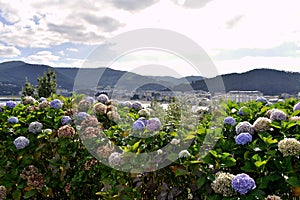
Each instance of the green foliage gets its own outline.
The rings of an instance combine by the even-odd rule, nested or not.
[[[54,95],[46,100],[50,101],[54,98],[59,98],[64,104],[61,109],[45,108],[40,108],[38,101],[32,105],[19,103],[14,109],[3,107],[0,113],[0,185],[7,187],[7,199],[187,199],[192,197],[196,199],[251,199],[263,199],[268,195],[278,194],[283,199],[293,199],[291,187],[300,187],[300,165],[299,156],[284,156],[278,149],[278,143],[286,137],[300,139],[300,121],[290,120],[291,116],[299,116],[299,112],[293,112],[292,110],[297,101],[293,99],[271,105],[267,105],[257,102],[237,103],[232,101],[212,103],[207,111],[190,113],[194,119],[199,119],[196,130],[190,128],[188,120],[182,117],[188,105],[181,105],[175,101],[171,103],[167,110],[163,110],[156,102],[151,105],[154,117],[162,117],[163,127],[153,136],[146,138],[135,138],[131,129],[133,122],[139,118],[138,111],[128,108],[122,108],[110,102],[105,106],[116,106],[121,119],[122,124],[112,120],[106,115],[97,116],[102,132],[107,140],[124,151],[138,154],[146,152],[154,152],[170,143],[174,137],[180,138],[180,143],[172,145],[173,149],[189,143],[188,151],[191,156],[178,159],[178,155],[170,153],[162,157],[161,162],[176,159],[172,164],[152,172],[139,173],[118,171],[96,160],[86,148],[77,131],[72,137],[66,138],[59,137],[58,131],[63,125],[61,121],[62,117],[69,113],[72,120],[70,125],[76,129],[75,121],[76,117],[69,112],[78,107],[79,102],[83,100],[84,96],[75,94],[71,99]],[[236,131],[235,126],[223,125],[223,119],[228,116],[232,116],[237,122],[247,121],[253,124],[258,117],[266,117],[267,110],[275,108],[285,111],[289,119],[280,122],[272,121],[270,131],[255,132],[252,136],[252,142],[242,145],[235,144]],[[215,180],[217,172],[226,172],[235,175],[246,172],[256,182],[256,188],[243,195],[237,193],[229,197],[222,196],[214,191],[211,185]],[[30,165],[34,165],[42,176],[45,183],[40,189],[28,184],[27,180],[21,177],[22,171]],[[13,144],[14,139],[20,136],[24,136],[30,140],[29,146],[19,150]],[[29,132],[28,128],[30,123],[36,121],[43,123],[43,130],[39,133],[34,134]],[[247,107],[247,116],[242,116],[237,112],[241,106]],[[6,121],[12,116],[18,117],[19,121],[16,125]],[[100,140],[91,138],[90,144],[101,144]],[[92,105],[87,113],[93,114]],[[52,132],[46,131],[51,128]],[[144,165],[148,164],[146,159]]]
[[[53,71],[49,69],[48,72],[44,72],[44,74],[42,77],[38,77],[37,82],[38,80],[38,85],[35,87],[29,83],[27,77],[26,78],[25,86],[23,87],[22,88],[22,97],[29,96],[35,97],[38,98],[43,97],[47,98],[52,96],[52,95],[56,94],[56,89],[57,85],[56,78],[56,73]]]
[[[56,93],[56,89],[57,85],[56,80],[56,74],[54,71],[50,70],[48,72],[44,72],[44,73],[43,77],[38,77],[38,85],[36,89],[37,91],[37,96],[39,97],[43,97],[47,98],[51,96]]]
[[[25,85],[26,86],[22,87],[22,97],[29,96],[30,96],[34,97],[35,95],[35,87],[29,83],[27,77],[25,79]]]

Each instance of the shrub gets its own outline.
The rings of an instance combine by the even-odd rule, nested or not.
[[[15,199],[193,199],[272,199],[292,199],[295,194],[292,190],[300,186],[299,154],[300,124],[296,118],[299,114],[299,110],[293,109],[297,102],[293,99],[271,105],[260,101],[238,103],[230,101],[212,104],[205,112],[197,113],[187,112],[187,105],[172,102],[167,110],[163,110],[157,103],[153,103],[148,111],[143,110],[139,102],[115,104],[105,97],[97,98],[102,102],[96,102],[92,99],[82,101],[85,97],[77,95],[72,99],[54,96],[43,102],[33,101],[29,104],[22,102],[18,103],[10,101],[0,108],[0,147],[1,151],[0,164],[0,198]],[[153,153],[154,159],[150,160],[146,157],[131,161],[130,166],[124,166],[128,161],[129,152],[137,157],[146,153]],[[282,111],[277,116],[284,114],[286,118],[275,118],[271,113],[278,110]],[[144,165],[144,173],[136,172],[134,167]],[[194,119],[197,123],[196,129],[191,125]],[[149,132],[154,133],[147,137],[135,137],[143,136]],[[163,165],[171,160],[168,166]],[[187,119],[183,116],[193,116]]]

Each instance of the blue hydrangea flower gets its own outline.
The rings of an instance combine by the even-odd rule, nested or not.
[[[69,116],[63,116],[61,119],[62,126],[63,125],[67,125],[71,123],[71,117]]]
[[[138,120],[134,122],[133,125],[132,130],[135,131],[140,131],[145,129],[145,124],[142,120]]]
[[[240,133],[240,134],[236,136],[235,140],[236,144],[243,145],[252,141],[252,137],[251,134],[247,133]]]
[[[100,102],[104,104],[106,104],[109,100],[108,96],[105,94],[100,94],[97,98],[98,102]]]
[[[17,117],[11,116],[13,117],[10,117],[7,121],[10,123],[18,123],[19,121]]]
[[[30,131],[28,132],[34,133],[38,133],[42,131],[43,125],[42,123],[38,122],[31,122],[28,129]]]
[[[138,111],[142,109],[143,108],[141,103],[137,101],[135,102],[133,102],[131,106],[132,108]]]
[[[293,110],[293,111],[300,110],[300,102],[298,102],[298,103],[294,105]]]
[[[63,104],[59,99],[55,99],[50,102],[50,106],[51,108],[58,109],[62,108]]]
[[[238,192],[243,195],[247,193],[251,190],[255,189],[256,187],[255,181],[248,175],[244,173],[243,173],[235,176],[232,181],[232,185],[233,189],[237,191]]]
[[[226,125],[227,124],[233,126],[236,124],[236,120],[232,117],[228,116],[230,117],[226,117],[224,120],[224,124]]]
[[[17,138],[16,138],[13,143],[14,143],[15,147],[18,149],[23,149],[27,146],[28,146],[30,142],[26,137],[22,136],[21,136]]]
[[[262,97],[258,97],[256,100],[257,102],[268,103],[268,100],[264,97],[260,96]]]
[[[159,119],[157,118],[149,118],[151,119],[147,120],[146,129],[149,131],[159,131],[161,128],[161,123]]]
[[[11,108],[13,108],[18,104],[14,101],[10,101],[12,100],[6,102],[6,107]]]
[[[143,122],[146,127],[147,123],[147,119],[145,117],[141,117],[137,119]]]

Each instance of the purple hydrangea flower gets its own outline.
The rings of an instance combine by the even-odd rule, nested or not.
[[[146,129],[149,131],[159,131],[161,128],[161,123],[159,119],[157,118],[149,118],[151,119],[147,120]]]
[[[119,105],[123,107],[133,108],[132,107],[132,103],[129,101],[124,101],[126,102],[121,102]]]
[[[18,121],[19,121],[17,117],[11,116],[13,117],[10,117],[7,121],[10,123],[18,123]]]
[[[31,122],[28,129],[29,129],[29,132],[34,133],[38,133],[42,131],[43,125],[42,123],[38,122]]]
[[[140,102],[136,101],[137,102],[133,102],[131,106],[133,109],[137,110],[137,111],[142,109],[142,104]]]
[[[270,116],[270,119],[273,121],[277,120],[278,121],[286,120],[287,119],[287,115],[283,112],[284,111],[278,110],[277,109],[273,111]]]
[[[79,112],[76,117],[77,120],[81,121],[88,117],[89,116],[90,116],[88,113],[84,112]]]
[[[23,136],[19,136],[21,137],[16,138],[13,143],[14,143],[15,147],[18,149],[22,149],[29,145],[30,141],[25,137]]]
[[[134,122],[133,125],[132,130],[135,131],[140,131],[145,129],[145,124],[142,120],[138,120]]]
[[[6,107],[11,108],[13,108],[18,104],[14,101],[10,101],[12,100],[6,102]]]
[[[247,193],[251,190],[255,189],[256,187],[255,181],[248,175],[244,173],[243,173],[235,176],[232,181],[232,185],[233,189],[237,191],[238,192],[243,195]]]
[[[109,100],[108,96],[105,94],[100,94],[97,98],[98,102],[100,102],[104,104],[106,104]]]
[[[298,103],[294,105],[293,110],[293,111],[300,110],[300,102],[298,102]]]
[[[62,125],[66,125],[71,123],[71,117],[69,116],[63,116],[61,119],[61,121]]]
[[[264,97],[260,96],[262,97],[258,97],[256,100],[257,102],[268,103],[268,100]]]
[[[90,103],[94,103],[94,98],[92,97],[87,96],[89,97],[85,97],[85,100],[89,101]]]
[[[243,145],[252,141],[252,137],[251,134],[247,133],[240,133],[240,134],[236,136],[235,140],[236,144]]]
[[[227,124],[233,126],[235,125],[236,121],[234,118],[229,116],[230,117],[226,117],[224,120],[224,124]]]
[[[117,152],[115,152],[111,154],[108,159],[109,165],[113,167],[118,166],[123,163],[122,154]]]
[[[243,132],[247,132],[251,134],[255,133],[254,132],[254,129],[252,125],[248,122],[246,121],[242,121],[244,122],[239,122],[236,127],[236,133],[239,134]]]
[[[59,99],[55,99],[50,102],[50,106],[51,108],[58,109],[62,108],[63,104]]]

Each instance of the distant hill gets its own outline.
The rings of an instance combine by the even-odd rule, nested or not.
[[[85,77],[81,81],[83,86],[93,86],[93,88],[97,85],[101,88],[106,88],[106,87],[131,90],[133,89],[154,90],[163,90],[174,86],[181,83],[187,83],[189,78],[185,80],[184,78],[180,79],[168,77],[144,76],[129,72],[110,69],[111,68],[69,68],[55,67],[55,68],[45,65],[30,64],[20,61],[12,61],[0,63],[0,94],[8,94],[12,93],[16,94],[16,92],[20,91],[25,82],[25,77],[32,85],[37,85],[37,77],[43,75],[49,68],[55,71],[57,75],[57,81],[58,87],[71,91],[73,90],[74,82],[78,74]],[[193,80],[198,78],[193,77]],[[200,80],[201,76],[197,79]]]
[[[79,79],[77,76],[78,74],[83,75],[80,82],[83,86],[96,88],[95,86],[102,88],[107,88],[105,87],[132,90],[136,89],[149,90],[176,90],[185,91],[193,89],[198,90],[203,90],[207,91],[206,81],[213,83],[218,78],[222,78],[223,80],[226,92],[233,90],[258,90],[262,92],[266,95],[275,95],[285,93],[295,94],[300,91],[300,73],[296,73],[266,69],[257,69],[247,72],[239,74],[235,73],[231,74],[222,75],[218,77],[206,79],[199,76],[191,76],[183,78],[177,78],[166,76],[144,76],[129,72],[110,69],[111,68],[84,68],[86,69],[72,68],[52,67],[45,65],[30,64],[19,61],[13,61],[0,63],[0,95],[4,95],[15,94],[20,91],[25,82],[25,77],[27,77],[28,81],[34,85],[37,85],[37,77],[40,76],[49,69],[56,70],[58,87],[72,91],[74,85],[74,81]]]
[[[300,92],[300,73],[292,72],[279,71],[271,69],[256,69],[240,74],[236,73],[221,75],[222,80],[223,80],[226,92],[234,90],[257,90],[261,92],[266,95],[278,95],[284,93],[295,94]],[[193,89],[199,90],[200,89],[207,91],[207,87],[204,80],[196,81],[192,84]],[[212,78],[207,80],[214,82],[217,78]]]

